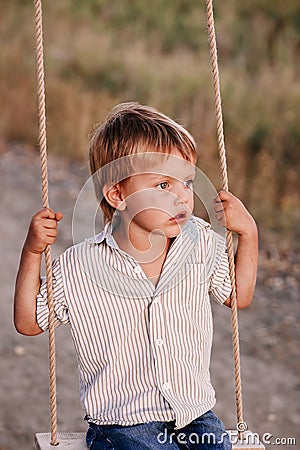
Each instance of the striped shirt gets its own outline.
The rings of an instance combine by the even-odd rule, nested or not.
[[[156,286],[147,277],[135,259],[120,249],[112,235],[112,225],[108,223],[100,234],[68,249],[53,262],[53,281],[56,325],[63,323],[69,324],[78,359],[81,402],[88,421],[101,425],[114,424],[125,426],[154,421],[176,421],[176,428],[181,428],[213,407],[215,403],[215,393],[210,381],[209,369],[213,330],[210,295],[221,304],[229,297],[231,291],[227,253],[223,238],[213,231],[207,222],[192,216],[170,247],[158,282]],[[43,279],[37,299],[37,318],[39,326],[44,330],[48,328],[48,313],[46,283]]]

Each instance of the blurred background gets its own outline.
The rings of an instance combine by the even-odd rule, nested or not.
[[[230,189],[243,200],[256,219],[260,233],[260,266],[255,305],[241,317],[243,326],[242,345],[251,376],[260,371],[265,381],[262,390],[270,396],[284,392],[270,407],[265,399],[263,408],[255,404],[251,412],[255,426],[265,423],[277,430],[279,421],[288,433],[299,427],[299,397],[299,327],[299,281],[300,269],[299,252],[300,84],[300,0],[253,0],[245,2],[237,0],[215,0],[215,11]],[[86,176],[86,146],[88,134],[94,124],[102,121],[110,109],[119,102],[136,101],[156,107],[182,124],[195,136],[199,150],[198,166],[220,189],[213,96],[206,22],[205,2],[190,0],[62,0],[43,1],[44,25],[48,144],[52,198],[61,209],[68,210],[59,248],[71,243],[70,229],[72,207]],[[1,101],[0,132],[1,208],[6,221],[1,226],[1,253],[7,259],[4,270],[0,320],[7,316],[9,328],[2,327],[0,354],[2,413],[0,424],[0,450],[27,449],[25,443],[31,441],[23,423],[14,424],[14,411],[25,407],[22,401],[23,383],[18,391],[20,377],[16,374],[13,388],[7,374],[14,370],[29,370],[28,361],[47,349],[37,341],[17,336],[11,326],[11,301],[19,253],[31,214],[40,207],[38,170],[34,11],[32,2],[27,0],[0,0],[0,97]],[[260,382],[250,377],[249,399]],[[221,390],[225,379],[216,371],[215,379]],[[272,362],[277,376],[272,387],[270,369]],[[11,433],[18,437],[20,444],[9,444]],[[283,419],[292,404],[292,413]],[[260,357],[263,365],[253,362]],[[34,421],[32,429],[38,431]],[[281,385],[284,376],[287,384]],[[11,235],[6,238],[9,227]]]
[[[44,1],[44,22],[49,152],[81,160],[86,157],[85,149],[88,133],[94,123],[101,122],[113,105],[122,101],[134,100],[155,106],[187,127],[195,137],[199,146],[199,167],[218,185],[218,179],[213,98],[206,27],[205,5],[191,0],[114,0],[66,0],[62,1]],[[300,6],[298,0],[252,0],[248,2],[228,0],[215,2],[215,10],[226,138],[230,171],[231,189],[242,197],[257,219],[261,228],[294,235],[299,218],[299,200],[300,96]],[[27,0],[2,1],[0,2],[1,24],[1,77],[0,92],[2,103],[0,130],[2,144],[17,142],[36,147],[35,43],[32,4]]]

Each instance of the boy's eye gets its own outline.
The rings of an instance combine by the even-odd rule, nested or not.
[[[169,183],[165,181],[166,182],[162,182],[157,185],[158,188],[163,189],[167,189],[169,185]]]
[[[193,186],[193,180],[189,179],[191,180],[186,180],[184,183],[185,186],[189,188],[192,188]]]

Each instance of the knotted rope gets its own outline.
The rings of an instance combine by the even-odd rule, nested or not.
[[[42,201],[44,209],[49,207],[48,182],[47,153],[45,86],[43,40],[42,7],[42,0],[34,0],[35,10],[36,36],[37,91],[38,106],[39,141],[41,165],[42,191]],[[208,29],[209,37],[211,62],[213,81],[215,96],[215,106],[217,129],[217,137],[220,160],[221,179],[222,183],[222,189],[228,191],[228,181],[226,155],[224,136],[223,119],[218,65],[216,37],[213,12],[213,0],[206,0]],[[244,439],[242,423],[244,427],[242,401],[241,376],[241,371],[237,307],[235,270],[232,233],[227,230],[226,239],[227,243],[231,283],[232,287],[231,301],[232,321],[232,335],[234,362],[237,415],[237,426],[240,440]],[[55,334],[54,329],[54,305],[50,245],[45,248],[45,257],[49,314],[49,367],[50,401],[51,445],[58,445],[57,438],[56,382]]]
[[[217,132],[217,137],[219,153],[222,189],[228,192],[228,180],[226,156],[223,121],[220,84],[218,62],[216,36],[213,11],[213,0],[206,0],[208,30],[210,49],[210,56],[214,90],[215,100],[215,108]],[[226,238],[228,253],[230,276],[232,288],[231,299],[232,343],[233,347],[235,382],[237,417],[237,425],[238,435],[240,440],[244,440],[243,432],[247,428],[243,420],[242,392],[241,383],[241,367],[240,354],[239,337],[236,290],[235,269],[233,245],[232,232],[227,229]]]
[[[48,181],[47,156],[46,116],[45,89],[43,38],[42,9],[42,4],[41,0],[34,0],[35,10],[36,38],[36,54],[37,76],[37,89],[38,111],[39,141],[41,168],[42,190],[42,203],[44,208],[49,208]],[[57,422],[56,399],[56,369],[55,346],[54,317],[54,304],[52,280],[51,254],[49,244],[45,250],[45,258],[49,315],[49,381],[50,411],[51,433],[51,445],[58,445],[57,438]]]

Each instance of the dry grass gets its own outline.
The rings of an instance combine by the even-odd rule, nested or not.
[[[179,121],[193,133],[199,145],[199,164],[217,186],[218,180],[213,99],[204,13],[190,0],[172,2],[165,0],[163,10],[155,0],[151,5],[145,1],[115,2],[114,6],[106,0],[91,0],[87,2],[64,0],[64,2],[44,2],[47,106],[49,151],[79,159],[84,158],[88,132],[94,123],[101,122],[113,105],[121,101],[134,100],[153,105]],[[229,156],[231,188],[240,195],[255,214],[262,227],[292,231],[299,218],[298,187],[300,132],[299,126],[300,108],[299,54],[300,42],[300,8],[293,0],[284,8],[280,2],[255,1],[256,8],[251,10],[236,0],[230,0],[226,6],[217,4],[217,16],[220,62],[226,137]],[[0,0],[1,73],[0,94],[2,101],[2,112],[0,120],[0,135],[2,140],[22,142],[35,147],[37,134],[36,115],[34,29],[32,5],[20,0],[5,2]]]

